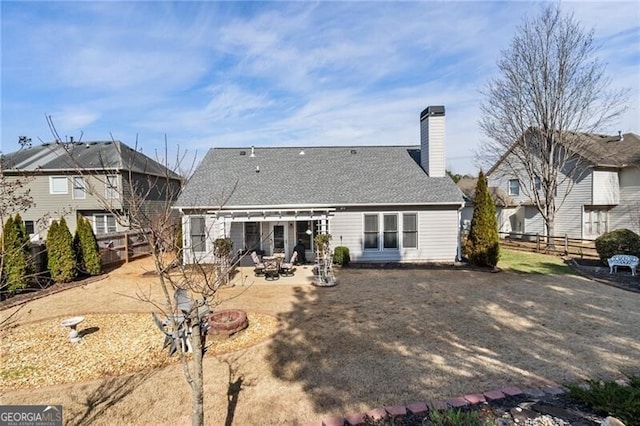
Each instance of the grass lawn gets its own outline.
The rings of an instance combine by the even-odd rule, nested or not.
[[[562,275],[575,273],[560,257],[556,256],[501,248],[500,253],[500,259],[498,265],[501,269],[519,273],[548,274]]]

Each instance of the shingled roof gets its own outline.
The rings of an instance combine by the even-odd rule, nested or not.
[[[25,172],[72,171],[79,168],[91,171],[107,170],[120,171],[130,171],[147,175],[162,176],[168,176],[180,180],[180,176],[167,169],[156,161],[137,151],[120,141],[88,141],[86,142],[54,143],[46,143],[24,149],[11,153],[2,156],[4,170],[8,172],[15,171]],[[65,150],[73,155],[73,161],[69,156]]]
[[[502,207],[506,207],[518,205],[518,203],[502,189],[496,186],[488,187],[491,196],[496,206]],[[462,178],[457,183],[457,185],[463,193],[466,199],[471,202],[475,202],[475,195],[478,178]]]
[[[608,166],[619,167],[640,166],[640,136],[632,133],[625,134],[612,136],[608,135],[590,134],[580,134],[579,136],[586,139],[589,143],[581,145],[582,150],[580,154],[585,158],[597,166]]]
[[[396,205],[459,204],[463,203],[462,194],[449,177],[429,177],[419,164],[420,148],[416,146],[354,146],[348,147],[264,148],[255,148],[255,156],[251,156],[251,148],[214,148],[209,151],[184,189],[174,206],[182,208],[245,208],[307,206],[323,207],[357,205]]]

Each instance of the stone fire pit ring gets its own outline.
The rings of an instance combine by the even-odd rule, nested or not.
[[[248,327],[248,319],[245,311],[237,309],[229,309],[227,310],[221,310],[208,315],[207,319],[209,327],[207,333],[214,336],[226,336],[228,337]]]

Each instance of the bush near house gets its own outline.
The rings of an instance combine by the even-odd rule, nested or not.
[[[617,254],[626,254],[638,256],[640,257],[640,235],[639,235],[628,229],[619,229],[604,234],[597,238],[595,242],[597,252],[601,260],[607,265],[607,259]]]
[[[16,213],[15,217],[10,216],[4,225],[3,230],[3,242],[2,253],[3,259],[2,278],[2,288],[6,285],[10,294],[14,294],[15,292],[26,288],[29,282],[29,277],[33,272],[33,267],[30,250],[31,245],[25,225],[20,215]]]
[[[337,246],[334,250],[334,262],[342,266],[347,266],[350,262],[350,257],[349,248],[345,246]]]
[[[77,272],[76,265],[76,258],[73,245],[73,239],[64,218],[61,218],[59,222],[54,220],[47,234],[46,244],[48,261],[48,269],[53,280],[57,283],[62,283],[72,281],[75,277]]]
[[[90,222],[81,216],[78,216],[77,222],[77,226],[74,238],[74,246],[76,257],[77,268],[79,272],[94,276],[100,274],[101,270],[101,262],[98,244]]]
[[[499,259],[499,239],[495,205],[488,190],[486,179],[482,171],[480,171],[476,188],[474,210],[469,233],[464,247],[466,256],[470,262],[478,266],[484,266],[495,267]]]

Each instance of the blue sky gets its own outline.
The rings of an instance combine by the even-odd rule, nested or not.
[[[506,48],[523,16],[536,16],[542,5],[538,2],[212,2],[59,2],[1,1],[2,40],[1,152],[17,150],[17,136],[28,135],[35,142],[52,140],[44,115],[51,115],[61,136],[94,140],[119,139],[130,145],[137,143],[147,155],[163,149],[165,134],[172,150],[177,146],[202,156],[210,147],[255,146],[398,145],[419,144],[419,112],[428,105],[446,105],[446,167],[457,173],[475,173],[474,156],[485,138],[478,129],[481,88],[496,71],[497,56]],[[593,28],[614,87],[630,87],[629,111],[604,132],[640,132],[640,2],[587,2],[562,2],[587,29]]]

